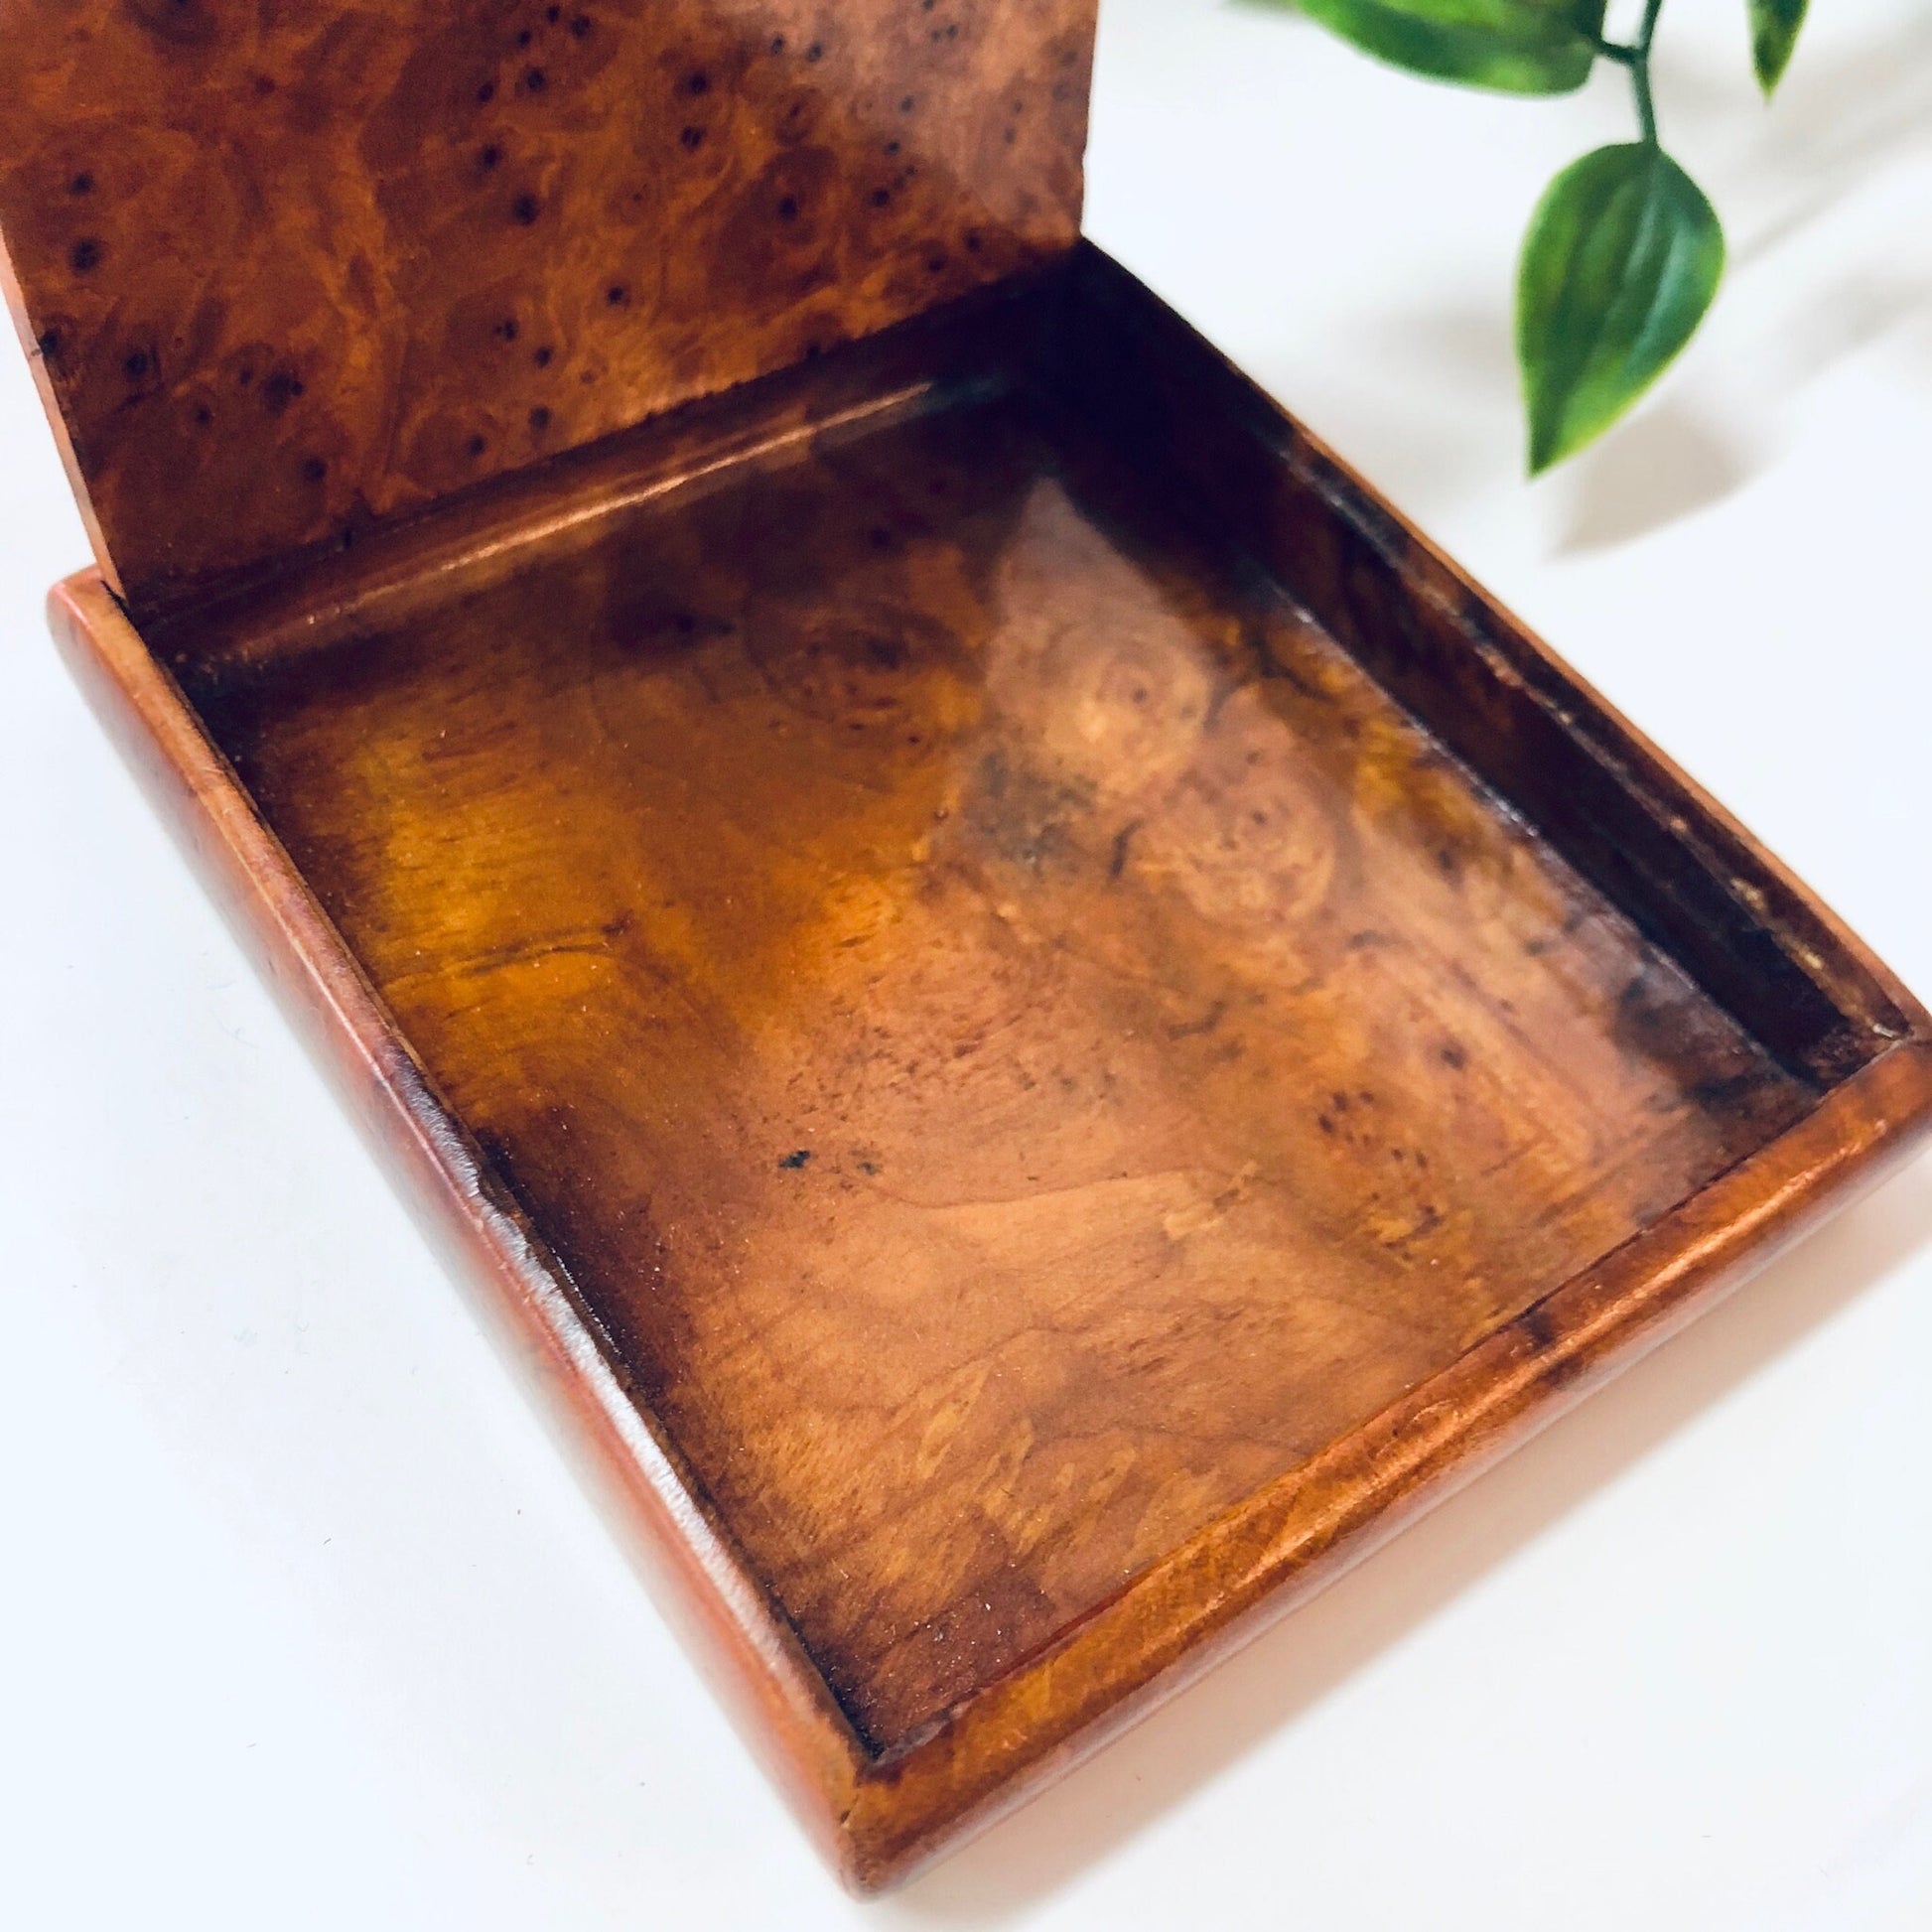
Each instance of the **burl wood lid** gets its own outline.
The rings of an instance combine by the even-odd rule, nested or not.
[[[1094,0],[409,0],[293,6],[275,0],[0,0],[8,106],[0,118],[0,216],[14,303],[105,570],[136,608],[157,605],[207,579],[321,543],[886,326],[1069,247],[1078,225]]]

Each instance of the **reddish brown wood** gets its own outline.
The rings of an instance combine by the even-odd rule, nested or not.
[[[1815,1098],[1446,760],[1301,611],[1158,514],[1097,444],[1012,392],[921,412],[606,526],[599,541],[478,594],[449,582],[436,610],[388,630],[348,613],[342,637],[241,681],[183,672],[211,732],[451,1101],[524,1203],[870,1745],[894,1748],[1104,1601],[1149,1562],[1392,1399],[1798,1118]]]
[[[0,0],[9,110],[0,120],[0,219],[38,368],[70,434],[73,471],[110,572],[140,609],[209,575],[327,541],[814,353],[1063,251],[1077,232],[1093,0],[400,0],[395,4],[253,9],[223,0]]]
[[[898,1879],[1097,1745],[1899,1159],[1932,1126],[1932,1020],[1740,827],[1141,287],[1075,236],[1089,0],[866,0],[833,16],[787,0],[244,14],[217,4],[0,3],[20,109],[0,133],[0,222],[75,473],[140,624],[96,573],[57,590],[52,617],[79,674],[525,1366],[743,1726],[831,1860],[861,1889]]]
[[[1652,1340],[1914,1143],[1932,1117],[1932,1030],[1909,996],[1678,772],[1109,264],[1083,252],[1061,274],[738,392],[563,469],[136,634],[95,583],[62,593],[56,621],[124,741],[166,789],[377,1127],[483,1280],[753,1737],[853,1883],[891,1882],[1052,1776]],[[1249,477],[1260,446],[1280,472],[1272,523],[1242,528],[1194,477]],[[1497,723],[1533,687],[1567,720],[1531,765]],[[1150,458],[1146,411],[1162,392],[1187,424],[1171,478]],[[1403,638],[1415,722],[1361,668]],[[1069,373],[1141,357],[1145,378],[1114,392]],[[1662,865],[1645,844],[1660,811],[1675,823]]]

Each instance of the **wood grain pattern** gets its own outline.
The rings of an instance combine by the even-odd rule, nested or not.
[[[1152,468],[1278,579],[1293,584],[1342,646],[1427,727],[1753,1031],[1784,1062],[1816,1079],[1842,1078],[1905,1031],[1902,988],[1757,843],[1650,746],[1633,755],[1626,721],[1204,342],[1099,251],[1083,244],[1069,260],[1066,321],[1043,343],[1055,391],[1104,424],[1127,458]]]
[[[96,578],[59,594],[54,619],[98,706],[180,823],[614,1498],[618,1519],[817,1841],[858,1888],[895,1882],[1077,1760],[1903,1157],[1932,1128],[1932,1019],[1827,910],[1594,695],[1120,271],[1083,246],[1058,270],[735,390],[587,455],[135,630]]]
[[[10,109],[0,120],[0,213],[24,334],[61,417],[103,564],[140,610],[213,575],[327,542],[829,347],[1064,251],[1077,232],[1093,0],[422,0],[292,9],[213,0],[0,0]]]
[[[1032,1653],[1242,1497],[1297,1464],[1790,1124],[1813,1098],[1408,723],[1296,605],[1163,521],[1096,446],[1011,396],[928,414],[618,521],[600,544],[390,633],[356,637],[204,704],[209,727],[456,1108],[532,1214],[868,1742],[890,1749]]]

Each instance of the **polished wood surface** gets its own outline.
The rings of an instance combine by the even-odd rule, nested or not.
[[[1291,598],[1180,529],[1095,440],[1015,393],[958,402],[615,519],[597,543],[402,625],[312,651],[205,701],[207,725],[440,1085],[531,1213],[869,1744],[890,1749],[1037,1649],[1252,1490],[1300,1463],[1793,1122],[1814,1098],[1404,717]]]
[[[520,482],[134,631],[96,580],[55,601],[77,666],[509,1332],[753,1740],[847,1879],[867,1889],[901,1877],[1075,1761],[1901,1157],[1932,1123],[1932,1022],[1880,964],[1684,777],[1130,279],[1084,246],[1061,267],[750,385]]]
[[[1065,251],[1077,232],[1093,0],[473,0],[262,9],[212,0],[0,0],[9,109],[0,119],[0,211],[19,321],[65,437],[102,562],[138,609],[149,610],[211,576],[307,546],[352,540],[369,525],[827,348]]]
[[[1047,341],[1052,380],[1075,405],[1103,419],[1129,459],[1159,471],[1234,543],[1305,598],[1341,645],[1579,871],[1606,893],[1784,1061],[1823,1081],[1846,1075],[1904,1031],[1902,988],[1758,844],[1651,747],[1633,753],[1628,725],[1453,565],[1118,266],[1085,245],[1068,262],[1072,324]]]
[[[0,126],[0,213],[10,290],[103,563],[55,594],[52,618],[79,675],[523,1366],[753,1744],[841,1874],[866,1890],[900,1878],[1077,1760],[1898,1160],[1932,1125],[1932,1020],[1875,959],[1713,802],[1209,347],[1077,234],[1092,0],[680,0],[246,10],[222,0],[0,0],[15,109]]]

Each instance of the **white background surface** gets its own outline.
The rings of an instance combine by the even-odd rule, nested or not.
[[[8,1251],[0,1373],[0,1924],[41,1928],[1691,1928],[1711,1932],[1932,1926],[1932,1166],[1915,1168],[1050,1796],[895,1899],[862,1908],[834,1890],[743,1753],[66,681],[41,626],[41,593],[86,551],[22,362],[9,348],[0,371],[0,1184]],[[1818,10],[1775,109],[1756,104],[1739,0],[1665,10],[1659,90],[1665,133],[1725,215],[1733,266],[1717,315],[1668,388],[1613,442],[1533,488],[1521,483],[1506,304],[1516,236],[1550,173],[1630,124],[1618,75],[1566,102],[1520,103],[1432,88],[1371,67],[1298,22],[1199,0],[1109,0],[1097,78],[1089,226],[1489,583],[1785,856],[1922,992],[1932,991],[1932,11],[1897,0],[1833,0]]]

